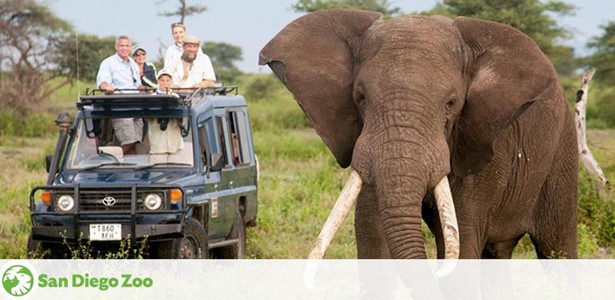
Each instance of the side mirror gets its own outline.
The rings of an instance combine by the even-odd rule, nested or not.
[[[215,153],[211,155],[211,163],[212,163],[211,167],[211,171],[219,171],[222,169],[223,165],[222,153]]]
[[[51,163],[52,159],[52,155],[47,155],[45,158],[45,165],[47,173],[49,173]]]

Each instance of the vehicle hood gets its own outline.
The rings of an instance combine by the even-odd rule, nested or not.
[[[60,184],[77,184],[84,185],[101,183],[106,184],[165,184],[174,183],[179,179],[186,177],[191,172],[187,171],[157,171],[151,170],[133,171],[120,171],[116,170],[103,172],[99,170],[94,172],[67,173],[59,177]]]

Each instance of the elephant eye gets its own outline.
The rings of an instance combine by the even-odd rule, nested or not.
[[[355,101],[359,107],[363,107],[365,103],[365,95],[363,89],[360,88],[356,90],[355,95],[354,97]]]
[[[448,112],[449,111],[454,107],[456,100],[457,99],[451,99],[445,104],[445,108]]]

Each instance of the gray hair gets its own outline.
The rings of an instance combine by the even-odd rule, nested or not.
[[[121,35],[117,37],[115,42],[116,46],[118,44],[120,40],[129,40],[127,41],[131,42],[131,38],[130,40],[129,36],[125,35]]]

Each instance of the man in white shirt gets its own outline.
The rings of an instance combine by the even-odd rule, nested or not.
[[[132,48],[132,44],[130,38],[125,35],[121,35],[116,40],[115,46],[116,54],[108,57],[101,62],[97,76],[97,86],[108,94],[112,94],[118,89],[136,89],[140,87],[141,83],[139,67],[130,55]]]
[[[124,91],[127,92],[137,92],[136,89],[142,89],[139,66],[136,63],[130,56],[132,45],[130,38],[125,35],[120,35],[116,40],[115,47],[116,53],[102,61],[97,76],[97,85],[99,89],[104,90],[106,94],[113,94],[119,89],[128,89],[136,91]],[[141,142],[143,135],[143,122],[141,118],[117,118],[113,120],[113,126],[116,138],[119,142],[124,153],[125,154],[133,149],[137,142]]]
[[[173,67],[169,68],[172,74],[174,87],[175,86],[182,88],[208,88],[214,86],[216,78],[210,58],[206,54],[198,52],[200,42],[198,38],[190,35],[185,35],[183,42],[183,53],[180,59],[175,60]]]

